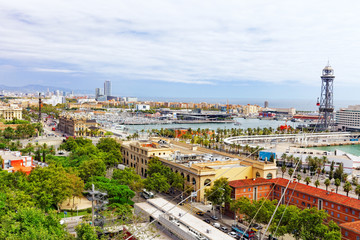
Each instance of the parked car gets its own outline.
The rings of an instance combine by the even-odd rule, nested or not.
[[[211,220],[210,222],[210,219],[205,219],[202,221],[204,221],[209,224],[210,224]]]
[[[218,217],[214,215],[210,217],[214,220],[218,220]]]
[[[226,232],[228,232],[228,228],[226,226],[222,226],[221,229],[221,231]]]
[[[220,227],[220,224],[215,222],[214,224],[213,222],[213,226],[216,228],[220,229],[221,225]]]
[[[200,211],[198,211],[197,210],[196,215],[203,216],[204,214],[204,212]]]
[[[237,238],[237,234],[233,231],[229,232],[228,235],[230,235],[230,236],[235,238],[236,236]]]

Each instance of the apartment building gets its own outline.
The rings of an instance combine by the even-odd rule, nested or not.
[[[23,172],[28,175],[30,174],[31,170],[35,167],[33,163],[33,158],[30,156],[22,156],[20,151],[0,151],[0,156],[3,160],[2,167],[3,170],[9,172],[15,172],[19,171]]]

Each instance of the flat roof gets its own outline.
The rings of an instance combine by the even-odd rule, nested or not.
[[[156,207],[154,208],[159,209],[169,213],[178,218],[180,222],[192,228],[200,233],[204,236],[210,239],[219,240],[234,240],[234,238],[212,226],[208,224],[199,218],[185,211],[164,199],[159,197],[151,199],[149,199],[146,201]],[[154,215],[158,216],[164,213],[159,211]],[[207,233],[207,230],[210,230],[210,233]]]

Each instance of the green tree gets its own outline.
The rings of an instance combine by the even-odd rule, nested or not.
[[[81,223],[76,226],[75,229],[77,235],[76,239],[79,240],[98,240],[98,238],[95,227],[94,227],[87,223]]]
[[[286,171],[286,166],[284,165],[282,165],[281,170],[282,174],[282,178],[283,178]]]
[[[331,183],[330,179],[326,179],[324,182],[324,183],[326,187],[326,191],[328,191],[328,187],[329,187]]]
[[[344,184],[343,188],[347,195],[347,197],[349,193],[352,189],[352,186],[350,182],[348,181],[346,181],[345,186]]]
[[[106,172],[106,166],[104,162],[100,159],[91,159],[93,160],[84,161],[81,163],[78,169],[79,169],[79,175],[85,182],[92,176],[105,176]]]
[[[166,192],[170,189],[170,185],[167,178],[163,175],[160,173],[154,173],[144,181],[146,189],[151,190],[153,190],[159,192]]]
[[[54,205],[59,208],[59,204],[71,196],[71,183],[69,177],[71,176],[65,170],[62,166],[52,165],[44,168],[40,167],[35,168],[30,174],[28,179],[29,185],[27,190],[36,200],[39,206],[46,209]]]
[[[216,180],[215,180],[212,187],[210,188],[205,189],[205,198],[209,201],[214,205],[222,206],[223,204],[228,203],[232,200],[230,196],[231,192],[231,188],[228,183],[228,180],[225,178],[220,178]]]
[[[315,184],[315,185],[317,189],[320,185],[320,181],[317,179],[314,184]]]
[[[0,239],[42,239],[46,240],[67,239],[71,239],[71,237],[66,231],[64,227],[60,223],[60,219],[55,212],[51,211],[45,214],[42,210],[34,208],[20,208],[17,212],[9,211],[7,214],[0,218]]]
[[[288,171],[289,176],[291,177],[294,171],[294,169],[293,168],[289,168]]]
[[[360,199],[360,185],[357,185],[355,189],[355,193],[358,195],[358,199]]]
[[[297,177],[298,182],[300,183],[300,182],[302,178],[300,174],[298,174]]]
[[[101,138],[97,144],[96,146],[99,150],[110,154],[112,156],[109,158],[114,160],[112,161],[107,161],[107,165],[110,166],[114,166],[117,164],[122,162],[121,146],[122,145],[115,140],[116,139],[110,138]]]
[[[118,183],[122,185],[126,185],[130,187],[133,191],[138,192],[144,187],[144,181],[141,177],[141,176],[137,174],[133,168],[125,168],[124,170],[116,169],[113,171],[113,175],[112,178],[118,181]]]
[[[335,179],[336,193],[338,192],[338,188],[341,184],[341,182],[339,178],[337,178]]]
[[[311,181],[310,177],[306,177],[304,181],[305,181],[308,186],[310,182],[311,184]]]

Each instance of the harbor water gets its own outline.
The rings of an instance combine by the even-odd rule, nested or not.
[[[239,118],[235,118],[236,123],[210,123],[188,124],[166,124],[144,125],[125,125],[129,133],[132,133],[150,130],[153,129],[178,128],[205,129],[207,128],[211,130],[215,130],[219,128],[222,129],[240,128],[244,129],[251,128],[271,128],[275,129],[281,125],[287,124],[294,128],[301,123],[297,122],[271,120],[249,119]]]
[[[313,148],[313,149],[320,150],[330,151],[332,152],[336,150],[338,150],[355,155],[356,156],[360,156],[360,145],[356,144],[354,145],[350,145],[332,146],[314,147]]]

